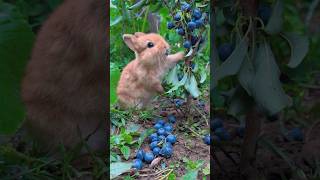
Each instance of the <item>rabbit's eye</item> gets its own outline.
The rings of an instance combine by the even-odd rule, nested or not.
[[[148,42],[147,47],[149,48],[151,48],[155,45],[151,42]]]

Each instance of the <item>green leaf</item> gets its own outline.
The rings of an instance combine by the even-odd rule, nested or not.
[[[236,47],[232,54],[228,57],[226,61],[221,64],[221,66],[217,67],[216,74],[216,80],[219,80],[227,76],[234,75],[239,71],[242,63],[247,53],[248,48],[248,44],[246,38],[243,38],[240,42]]]
[[[182,176],[182,179],[185,180],[197,179],[198,173],[198,171],[197,170],[193,170],[186,173],[186,174]]]
[[[284,8],[282,0],[277,0],[273,8],[273,10],[270,18],[266,27],[265,26],[265,31],[270,34],[276,34],[281,32],[283,23],[283,12]]]
[[[130,170],[132,166],[132,163],[117,162],[115,163],[111,163],[110,166],[110,178],[113,179],[122,174]]]
[[[185,88],[194,98],[198,98],[196,97],[200,96],[200,92],[198,88],[197,82],[194,75],[192,74],[190,78],[190,79],[187,80],[185,84]]]
[[[188,75],[186,72],[183,77],[179,82],[178,80],[178,83],[174,85],[175,86],[171,88],[167,93],[169,94],[173,92],[174,91],[175,91],[180,87],[184,85],[185,85],[186,81],[187,81]]]
[[[118,68],[114,68],[110,67],[110,104],[112,105],[117,101],[117,97],[116,90],[118,82],[120,78],[120,70]]]
[[[246,90],[249,95],[252,95],[252,82],[254,75],[254,68],[253,64],[249,58],[250,57],[246,57],[243,62],[241,66],[240,70],[238,74],[238,78],[239,82],[244,89]]]
[[[129,147],[127,146],[122,146],[120,149],[121,152],[126,160],[128,160],[130,156],[130,152],[131,152]]]
[[[17,129],[24,118],[25,112],[23,104],[21,100],[20,91],[21,87],[20,86],[25,69],[26,63],[30,56],[34,40],[34,35],[30,27],[23,17],[14,6],[6,3],[0,2],[0,55],[1,59],[0,70],[0,80],[1,84],[0,89],[0,94],[1,98],[0,105],[1,110],[0,113],[0,133],[7,134],[11,134]]]
[[[291,48],[291,56],[290,60],[288,64],[289,67],[294,68],[298,66],[303,60],[307,53],[309,49],[309,42],[307,37],[306,36],[302,36],[292,33],[284,33],[286,34],[282,34],[282,35],[288,42]]]
[[[126,133],[122,133],[124,134],[121,134],[122,139],[123,137],[124,142],[130,144],[131,143],[133,139],[132,136]]]
[[[139,1],[135,4],[129,7],[128,9],[131,10],[139,8],[143,6],[146,0],[141,0]]]
[[[202,173],[206,176],[210,174],[210,164],[208,163],[204,169],[203,168]]]
[[[252,90],[252,94],[257,103],[266,109],[269,114],[274,114],[278,112],[284,108],[292,104],[290,97],[286,95],[282,87],[280,80],[279,81],[280,72],[279,68],[276,62],[270,47],[268,43],[264,42],[257,50],[257,56],[254,63],[256,71],[255,77],[253,79]]]
[[[207,77],[206,70],[204,69],[203,68],[200,72],[200,81],[198,82],[203,83],[204,83]]]
[[[129,123],[127,128],[126,129],[127,133],[135,132],[139,132],[138,131],[141,127],[141,125],[133,123]]]
[[[178,66],[175,66],[169,73],[166,79],[166,82],[169,84],[175,85],[179,82],[178,78],[178,74],[177,72]]]
[[[176,176],[175,173],[171,172],[168,177],[168,180],[176,180]]]
[[[118,16],[115,20],[111,20],[110,22],[110,26],[113,26],[119,23],[120,21],[121,23],[122,17],[123,16]]]

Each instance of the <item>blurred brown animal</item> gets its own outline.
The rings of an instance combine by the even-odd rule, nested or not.
[[[101,150],[106,152],[107,148],[106,116],[107,106],[107,63],[106,50],[108,50],[106,37],[107,29],[107,1],[95,0],[65,0],[48,19],[43,25],[37,37],[33,50],[31,59],[26,70],[22,85],[22,97],[26,107],[27,115],[25,124],[29,133],[43,145],[46,150],[57,147],[60,143],[69,149],[88,137],[87,143],[92,150]]]

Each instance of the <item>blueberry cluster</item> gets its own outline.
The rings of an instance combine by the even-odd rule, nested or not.
[[[180,9],[175,11],[173,17],[173,21],[168,22],[167,24],[167,28],[170,29],[175,29],[177,34],[181,35],[184,39],[183,46],[184,48],[189,49],[197,44],[198,40],[200,45],[204,42],[204,38],[202,36],[199,31],[200,29],[204,28],[208,18],[207,13],[202,13],[200,9],[196,8],[191,5],[195,3],[189,4],[186,2],[181,2],[180,7]]]
[[[177,137],[173,134],[172,135],[173,129],[173,125],[176,121],[176,119],[174,115],[170,115],[167,117],[168,121],[169,122],[165,122],[162,118],[157,119],[154,128],[157,131],[149,136],[150,143],[149,145],[150,149],[149,151],[145,151],[141,149],[137,151],[136,158],[133,162],[133,166],[131,167],[138,169],[138,170],[142,169],[143,165],[143,161],[147,163],[151,163],[154,159],[155,157],[160,156],[167,158],[171,157],[173,153],[173,144],[177,142]]]
[[[212,140],[218,142],[223,141],[227,141],[231,139],[230,133],[225,129],[223,124],[222,119],[218,118],[214,118],[212,122],[211,120],[211,127],[213,130],[215,135],[212,138]]]

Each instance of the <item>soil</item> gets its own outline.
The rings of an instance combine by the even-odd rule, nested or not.
[[[263,119],[263,121],[261,136],[269,142],[273,143],[276,148],[274,149],[266,147],[259,141],[256,152],[256,157],[254,165],[260,179],[271,180],[293,179],[292,180],[304,179],[297,175],[303,171],[306,177],[305,179],[319,179],[320,175],[320,125],[320,121],[319,116],[314,115],[313,111],[314,107],[319,106],[320,100],[320,89],[315,89],[308,92],[304,99],[304,105],[307,111],[303,113],[304,119],[300,119],[300,122],[306,122],[305,127],[302,128],[304,137],[303,141],[290,141],[286,139],[280,128],[280,118],[276,118],[270,121],[270,119]],[[234,180],[249,179],[242,176],[240,170],[240,158],[242,143],[243,139],[235,135],[235,127],[239,126],[240,123],[229,117],[224,117],[224,125],[232,135],[233,139],[230,141],[216,145],[215,152],[216,159],[214,159],[214,179],[219,180]],[[298,124],[297,121],[290,121],[293,119],[290,119],[283,124],[285,128],[290,129],[294,127],[303,126]],[[281,151],[286,158],[281,157],[279,154],[274,151]],[[221,149],[222,147],[226,152],[225,154]],[[277,116],[281,118],[281,114]],[[232,162],[232,158],[236,162]],[[318,161],[316,166],[316,158]],[[292,167],[288,164],[291,163]],[[320,113],[316,111],[315,113]]]
[[[187,173],[187,172],[183,158],[187,158],[192,161],[203,160],[204,162],[203,168],[207,166],[210,162],[210,146],[205,144],[202,139],[202,138],[195,135],[189,130],[185,128],[185,123],[187,119],[185,112],[186,108],[185,104],[178,108],[173,104],[173,99],[169,99],[165,97],[161,97],[163,98],[156,100],[153,104],[156,114],[161,116],[165,121],[168,114],[174,114],[176,118],[176,123],[173,125],[174,129],[173,133],[177,138],[177,142],[173,146],[173,155],[167,159],[162,157],[156,160],[149,165],[144,165],[143,169],[139,171],[139,176],[135,179],[155,179],[155,174],[165,167],[169,167],[171,165],[175,165],[180,164],[174,168],[174,173],[178,179],[182,176]],[[191,122],[199,122],[199,129],[208,129],[209,127],[206,122],[200,114],[195,110],[191,110],[191,114],[192,118]],[[200,110],[202,114],[206,116],[207,120],[209,120],[209,109],[207,103],[206,106],[202,108],[199,107],[197,111]],[[153,128],[154,120],[150,120],[152,121],[147,121],[140,125],[144,128],[140,130]],[[149,143],[147,138],[145,144],[141,146],[144,150],[149,151]],[[134,159],[136,152],[135,150],[131,155],[131,159]],[[198,177],[202,179],[203,175],[200,169]],[[197,100],[193,100],[192,104],[197,104]],[[131,174],[135,174],[132,171]],[[208,175],[207,179],[210,179]]]

